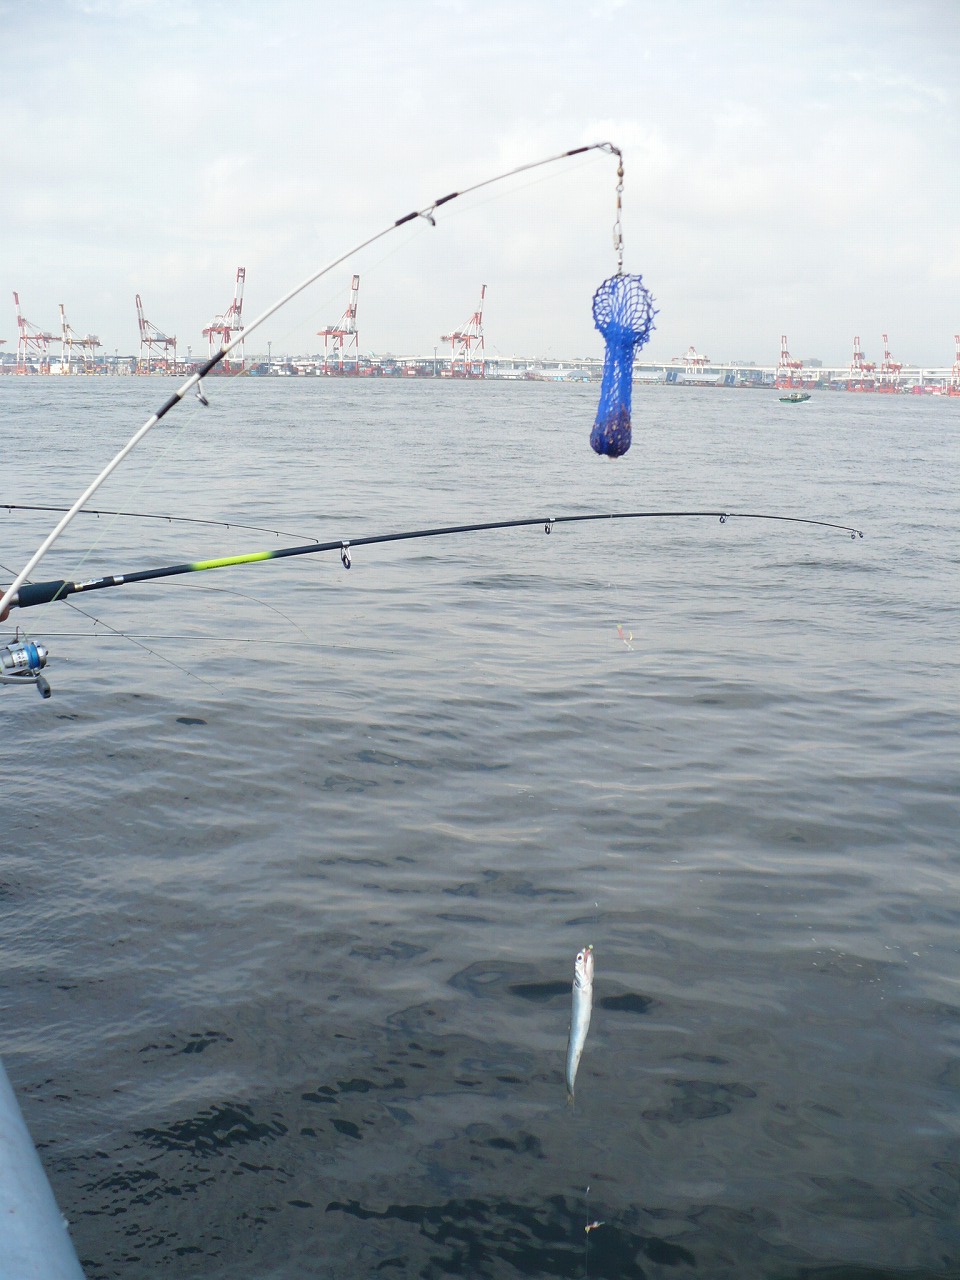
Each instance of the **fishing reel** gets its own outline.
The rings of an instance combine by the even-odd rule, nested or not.
[[[20,641],[18,630],[13,641],[0,647],[0,684],[20,685],[34,683],[43,699],[50,698],[52,691],[50,685],[41,673],[47,662],[48,652],[45,646],[29,641]]]

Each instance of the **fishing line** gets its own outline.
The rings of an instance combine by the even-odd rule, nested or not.
[[[166,664],[212,688],[217,692],[222,692],[219,688],[166,656],[152,649],[141,641],[147,638],[155,638],[181,640],[183,637],[136,637],[132,633],[124,632],[88,612],[68,599],[65,603],[75,612],[86,618],[95,626],[102,626],[114,636],[129,642]],[[80,633],[55,633],[53,638],[60,638],[64,636],[79,637],[90,640],[99,640],[98,635],[87,632]],[[0,568],[6,573],[14,572],[0,563]],[[29,639],[29,634],[24,629],[24,633]]]
[[[165,663],[198,680],[219,692],[218,688],[174,661],[151,649],[131,635],[123,632],[91,614],[70,600],[65,602],[73,611],[89,620],[96,626],[102,626],[112,633],[116,637],[129,641]],[[91,636],[89,632],[77,633],[87,639],[98,639],[95,635]],[[0,568],[6,573],[13,572],[7,566],[0,564]]]
[[[594,166],[594,160],[591,158],[564,170],[563,174],[557,173],[544,175],[516,185],[501,193],[490,193],[484,198],[471,202],[469,206],[463,206],[451,211],[451,218],[463,218],[473,211],[484,208],[493,203],[501,203],[516,194],[538,186],[559,181],[568,174],[572,174]]]
[[[204,376],[211,371],[236,347],[273,315],[311,285],[347,260],[407,223],[420,217],[435,227],[435,215],[440,208],[452,201],[511,177],[557,161],[596,150],[617,156],[622,172],[622,152],[610,142],[600,142],[577,147],[549,157],[522,165],[438,198],[423,208],[404,215],[311,274],[268,307],[216,353],[207,359],[130,438],[88,486],[37,549],[0,599],[0,618],[34,569],[78,512],[154,426],[192,390],[203,404],[207,403],[201,384]]]
[[[319,644],[292,618],[276,606],[253,595],[233,589],[209,586],[203,583],[191,583],[177,582],[169,584],[173,587],[207,593],[227,594],[247,600],[278,615],[282,618],[302,636],[308,644]],[[204,639],[207,637],[196,637]]]
[[[272,341],[272,345],[282,345],[304,323],[311,324],[318,321],[321,316],[332,314],[338,304],[342,305],[342,291],[339,287],[335,293],[332,289],[327,299],[320,299],[315,307],[308,312],[303,321],[293,323],[283,331]],[[426,224],[418,223],[412,233],[388,250],[380,257],[365,265],[363,274],[366,281],[378,268],[422,237],[426,229]],[[234,376],[251,376],[251,369],[245,369]]]
[[[181,643],[188,642],[248,644],[263,644],[261,637],[243,637],[228,635],[199,636],[194,634],[162,633],[142,633],[114,631],[113,636],[98,636],[88,631],[61,631],[57,632],[45,632],[45,639],[71,639],[104,640],[110,639],[168,641]],[[286,641],[286,645],[295,644],[301,647],[311,646],[311,641]],[[91,617],[91,621],[98,625],[104,625],[101,620]]]
[[[165,663],[169,667],[173,667],[184,675],[199,681],[201,685],[206,685],[219,694],[220,690],[218,686],[212,685],[210,681],[201,676],[197,676],[196,672],[190,671],[162,653],[158,653],[147,645],[141,643],[141,639],[117,628],[111,625],[100,618],[93,617],[93,614],[86,611],[70,600],[65,600],[65,604],[75,613],[79,613],[96,627],[104,627],[119,640],[127,640],[138,648]],[[44,698],[50,698],[50,687],[40,675],[40,669],[46,665],[46,650],[42,648],[42,659],[37,665],[32,677]],[[64,632],[60,635],[78,636],[85,640],[93,640],[102,638],[95,635],[91,636],[90,632],[86,631]],[[20,643],[20,632],[23,632],[23,640],[30,644],[34,644],[26,628],[17,627],[17,638],[14,642],[14,647]],[[13,573],[5,564],[0,564],[0,568],[6,573]],[[3,681],[5,685],[11,682],[9,676]]]
[[[100,618],[96,617],[70,601],[66,601],[69,607],[89,620],[96,626],[102,626],[118,638],[128,641],[160,661],[172,667],[191,678],[205,685],[218,693],[222,692],[220,687],[207,680],[173,660],[151,648],[129,633],[124,632],[114,627]],[[88,638],[96,639],[96,636]]]
[[[302,533],[276,529],[271,527],[232,521],[172,515],[164,513],[98,509],[86,507],[78,514],[86,515],[133,518],[172,523],[185,523],[251,531],[270,533],[280,537],[303,537]],[[43,505],[0,502],[0,508],[9,512],[18,511],[53,513],[63,513],[70,509],[63,506]],[[4,572],[15,572],[0,565]]]
[[[97,626],[105,627],[116,638],[127,640],[166,663],[205,683],[210,683],[164,655],[156,652],[139,642],[148,639],[178,642],[223,643],[244,643],[263,644],[261,637],[218,637],[161,633],[157,635],[138,635],[129,631],[123,631],[85,611],[71,601],[65,601],[69,606]],[[284,619],[303,639],[298,641],[285,638],[284,643],[288,649],[292,645],[317,647],[320,643],[311,636],[292,618],[281,609],[267,601],[252,595],[235,589],[199,584],[176,582],[169,586],[201,592],[231,595],[252,602]],[[89,632],[45,632],[45,639],[76,638],[99,640],[98,636]],[[0,563],[0,568],[6,573],[14,572]],[[202,523],[224,523],[218,522],[198,521]],[[254,529],[258,526],[242,526]],[[24,628],[24,636],[30,637]],[[134,513],[115,513],[128,515]],[[166,517],[150,517],[162,519]]]
[[[520,183],[501,194],[490,194],[486,198],[472,202],[469,206],[457,206],[449,210],[451,220],[467,216],[472,211],[481,209],[492,203],[502,203],[519,193],[540,185],[559,182],[563,176],[558,172]],[[410,235],[369,263],[364,269],[365,279],[375,273],[378,268],[395,257],[425,234],[425,226],[418,222],[415,232]],[[322,300],[308,314],[314,319],[323,313],[326,306],[335,306],[339,293],[331,293],[326,303]],[[567,173],[578,173],[583,169],[591,167],[597,162],[592,158],[571,166]],[[280,338],[281,342],[296,330],[292,325]],[[234,376],[249,376],[249,369],[238,371]]]
[[[192,412],[182,417],[179,424],[169,437],[165,438],[158,448],[152,462],[140,476],[131,493],[134,498],[141,494],[174,447],[179,443],[187,429],[194,422],[197,406],[192,406]],[[116,523],[116,519],[110,519],[79,555],[74,567],[74,572],[78,572],[90,559],[95,550],[101,545]],[[64,512],[69,512],[70,508],[59,508]],[[2,616],[2,601],[0,601],[0,616]]]

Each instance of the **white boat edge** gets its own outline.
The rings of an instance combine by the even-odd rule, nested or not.
[[[85,1280],[68,1230],[68,1225],[59,1209],[4,1068],[0,1061],[0,1280]]]

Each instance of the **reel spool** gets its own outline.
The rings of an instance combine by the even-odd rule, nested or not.
[[[34,683],[44,700],[50,697],[52,692],[50,685],[41,673],[47,662],[48,652],[45,646],[31,641],[21,641],[18,637],[4,646],[0,647],[0,684],[20,685]]]

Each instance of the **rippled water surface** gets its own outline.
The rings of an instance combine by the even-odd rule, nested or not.
[[[77,579],[278,546],[468,521],[644,509],[765,511],[857,525],[866,537],[796,524],[693,518],[564,525],[354,549],[349,573],[335,552],[104,592],[13,615],[51,649],[52,699],[2,689],[3,1057],[89,1278],[621,1277],[782,1280],[960,1277],[960,990],[957,826],[960,400],[819,394],[806,406],[781,406],[773,392],[637,388],[634,449],[614,464],[588,450],[597,388],[544,384],[212,380],[208,410],[193,401],[171,414],[97,496],[99,506],[264,525],[284,533],[90,516],[79,518],[37,575]],[[68,502],[168,392],[160,380],[0,379],[7,441],[0,502]],[[562,1075],[574,954],[587,941],[596,950],[595,1008],[571,1108]],[[19,569],[54,517],[0,509],[0,564]]]

